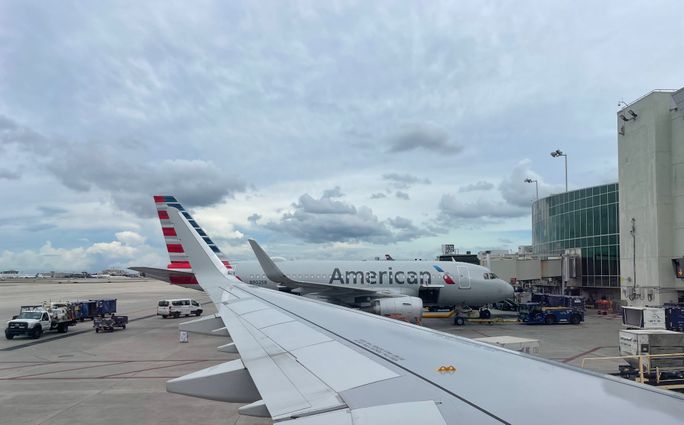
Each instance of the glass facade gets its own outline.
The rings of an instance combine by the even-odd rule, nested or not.
[[[618,210],[619,200],[618,183],[581,189],[554,195],[539,200],[534,203],[532,211],[533,252],[540,255],[561,256],[567,248],[581,248],[581,259],[582,287],[614,287],[619,288],[619,215]]]

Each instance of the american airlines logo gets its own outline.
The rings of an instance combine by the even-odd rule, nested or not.
[[[455,283],[451,276],[440,267],[437,265],[433,265],[433,268],[438,271],[438,272],[443,274],[442,277],[445,283],[449,285],[454,285]]]
[[[360,271],[349,271],[341,272],[339,268],[335,268],[331,275],[329,283],[348,284],[411,284],[430,285],[432,276],[430,272],[424,271],[419,272],[411,271],[398,271],[394,272],[390,266],[387,271],[370,271],[366,272]]]

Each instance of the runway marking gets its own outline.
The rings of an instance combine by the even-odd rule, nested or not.
[[[568,363],[581,357],[592,353],[598,350],[605,348],[611,348],[613,347],[602,346],[598,346],[600,347],[595,347],[591,349],[568,358],[563,359],[562,362],[564,363]]]

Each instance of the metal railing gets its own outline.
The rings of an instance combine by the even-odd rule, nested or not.
[[[581,366],[584,370],[586,362],[603,361],[622,361],[629,364],[626,359],[633,359],[637,360],[638,368],[637,376],[635,381],[644,384],[654,385],[669,389],[684,389],[684,383],[682,378],[667,378],[663,376],[670,372],[684,372],[684,353],[669,353],[665,354],[648,354],[624,356],[592,357],[582,358]],[[651,367],[651,359],[677,359],[682,359],[682,366],[664,367],[661,366]]]

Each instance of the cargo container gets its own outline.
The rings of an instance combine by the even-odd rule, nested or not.
[[[671,304],[664,305],[665,313],[666,328],[673,331],[684,332],[684,306]]]
[[[666,329],[665,309],[661,307],[623,307],[622,313],[623,325],[624,325],[630,328],[645,329]]]
[[[634,329],[619,331],[619,351],[621,356],[629,356],[665,354],[675,354],[684,352],[684,333],[677,332],[661,329]],[[644,357],[644,366],[647,371],[657,368],[680,368],[684,371],[684,357],[674,357],[652,358]],[[639,369],[638,358],[629,358],[625,360],[635,369]]]

